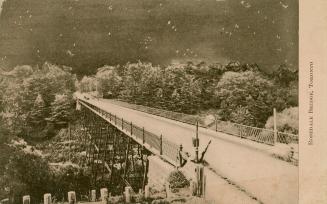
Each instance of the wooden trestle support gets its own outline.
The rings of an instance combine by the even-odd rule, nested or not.
[[[104,119],[98,116],[97,114],[85,107],[81,107],[81,119],[84,131],[84,142],[87,149],[87,162],[91,172],[91,184],[93,189],[105,187],[113,194],[121,194],[126,186],[131,186],[135,192],[144,188],[147,183],[148,162],[147,158],[151,153],[142,146]]]

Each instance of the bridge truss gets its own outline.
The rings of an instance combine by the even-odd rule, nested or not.
[[[159,136],[148,131],[112,114],[97,107],[84,100],[77,100],[77,107],[81,112],[81,118],[85,136],[84,142],[87,147],[87,156],[88,164],[91,170],[92,177],[91,182],[94,188],[107,187],[113,193],[121,194],[125,186],[131,186],[134,191],[144,188],[147,183],[147,175],[149,163],[147,157],[152,154],[157,155],[169,163],[174,166],[180,166],[181,162],[181,158],[180,154],[182,152],[179,146],[167,140],[161,135]]]
[[[92,187],[95,188],[107,187],[110,191],[110,192],[119,194],[122,193],[125,186],[130,186],[135,190],[143,189],[147,182],[148,161],[147,158],[151,153],[143,146],[134,141],[134,140],[122,132],[116,127],[107,121],[85,106],[82,106],[81,111],[82,122],[84,131],[84,142],[87,149],[87,163],[90,168],[92,177],[91,182]]]

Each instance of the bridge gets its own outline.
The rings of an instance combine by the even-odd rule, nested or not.
[[[98,183],[105,182],[110,186],[121,186],[121,191],[123,186],[130,185],[134,190],[143,189],[147,181],[147,173],[149,164],[148,155],[155,155],[173,167],[180,167],[180,145],[183,144],[183,152],[190,153],[190,158],[194,158],[194,150],[192,139],[195,135],[195,126],[177,121],[117,105],[112,100],[91,98],[86,99],[82,94],[77,95],[78,106],[81,111],[81,118],[84,124],[85,142],[89,144],[88,156],[93,174],[93,185],[101,185]],[[210,147],[205,156],[206,165],[205,170],[207,178],[206,189],[206,198],[221,203],[281,203],[290,204],[298,202],[298,167],[288,162],[272,157],[271,152],[275,152],[277,145],[269,145],[239,138],[225,133],[215,131],[200,127],[198,133],[200,140],[199,152],[206,148],[207,144],[211,141]]]

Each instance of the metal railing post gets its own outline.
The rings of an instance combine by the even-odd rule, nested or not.
[[[144,145],[145,141],[145,135],[144,126],[142,129],[142,142]]]
[[[163,146],[162,148],[163,141],[162,143],[163,139],[162,134],[160,136],[160,155],[162,155],[163,151]]]
[[[217,133],[218,129],[218,124],[217,117],[215,117],[215,130]]]
[[[273,111],[273,115],[274,129],[274,139],[273,143],[276,144],[277,142],[277,125],[276,114],[277,116],[276,112],[276,108],[274,108]]]

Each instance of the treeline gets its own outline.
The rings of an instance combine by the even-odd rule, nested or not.
[[[42,138],[54,136],[56,131],[65,126],[73,118],[74,102],[72,95],[75,91],[76,76],[70,72],[72,68],[66,67],[59,67],[46,62],[42,67],[34,67],[26,65],[15,67],[11,72],[0,72],[0,112],[6,123],[10,128],[14,134],[23,137]]]
[[[106,66],[99,68],[95,76],[84,76],[80,82],[79,87],[80,91],[84,92],[97,91],[107,97],[116,98],[133,103],[190,114],[199,114],[204,111],[210,111],[217,115],[220,119],[258,127],[263,127],[270,116],[274,107],[279,111],[298,105],[297,93],[298,91],[298,73],[289,69],[286,65],[282,65],[275,71],[271,73],[263,72],[257,64],[242,64],[238,62],[232,62],[225,65],[214,63],[208,64],[204,62],[197,64],[191,62],[183,64],[172,64],[165,67],[155,66],[150,63],[137,62],[139,63],[128,63],[123,66]]]

